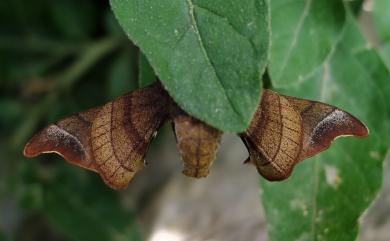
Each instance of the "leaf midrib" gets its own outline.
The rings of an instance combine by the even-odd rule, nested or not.
[[[293,37],[286,56],[283,61],[280,69],[278,77],[275,79],[280,79],[283,75],[286,68],[288,62],[291,57],[292,52],[298,41],[298,38],[300,34],[305,21],[305,20],[309,14],[311,8],[312,2],[312,0],[306,0],[306,3],[302,13],[298,21],[297,26],[295,29]]]
[[[245,126],[248,124],[243,116],[237,109],[233,102],[227,93],[223,84],[213,64],[210,59],[206,49],[204,46],[203,39],[201,35],[199,30],[197,21],[194,13],[194,9],[197,5],[194,4],[192,0],[187,0],[189,15],[191,21],[190,25],[194,31],[194,32],[196,36],[204,58],[207,64],[214,74],[221,91],[224,95],[228,101],[233,110]]]

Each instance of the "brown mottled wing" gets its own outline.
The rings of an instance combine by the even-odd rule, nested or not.
[[[302,131],[301,118],[299,114],[286,98],[276,93],[269,90],[264,90],[260,106],[256,112],[252,121],[249,127],[245,133],[240,134],[249,151],[250,156],[248,161],[255,164],[259,173],[268,180],[281,180],[286,178],[290,175],[300,153],[302,144]]]
[[[324,150],[328,149],[334,139],[339,136],[357,136],[364,137],[368,135],[368,128],[360,121],[357,118],[346,112],[333,106],[319,102],[285,96],[288,100],[300,114],[302,118],[303,133],[302,150],[298,159],[301,160],[308,158]]]
[[[32,137],[26,145],[24,151],[24,155],[27,157],[34,157],[39,155],[42,153],[57,153],[64,157],[69,163],[91,170],[96,171],[94,164],[94,162],[90,139],[90,133],[92,122],[101,108],[95,108],[90,110],[76,114],[72,116],[63,119],[54,124],[48,126]]]
[[[111,188],[118,189],[126,187],[136,171],[144,166],[144,157],[150,142],[159,127],[166,119],[168,111],[166,106],[167,98],[165,93],[160,85],[156,84],[144,89],[137,90],[119,98],[103,106],[68,117],[55,124],[50,125],[31,138],[25,147],[24,152],[25,157],[34,157],[42,153],[54,152],[59,154],[71,163],[97,172],[101,175],[103,179]]]
[[[187,176],[199,178],[202,177],[206,177],[209,173],[209,169],[216,157],[216,155],[219,145],[222,132],[196,119],[185,114],[182,114],[175,117],[173,121],[174,130],[178,148],[181,154],[184,163],[183,174]]]
[[[115,189],[121,189],[126,187],[136,172],[144,167],[144,157],[150,142],[155,135],[157,130],[166,119],[166,100],[162,90],[158,84],[148,88],[137,90],[119,98],[103,106],[92,125],[91,137],[92,147],[96,163],[96,167],[106,184]]]
[[[334,139],[339,136],[350,135],[364,137],[368,135],[368,130],[364,124],[350,114],[333,106],[318,102],[280,95],[269,90],[265,90],[262,99],[261,103],[247,131],[241,135],[249,151],[250,155],[249,161],[255,164],[260,174],[269,180],[283,180],[289,176],[295,164],[322,151],[326,150]]]

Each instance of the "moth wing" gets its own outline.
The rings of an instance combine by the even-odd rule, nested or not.
[[[248,129],[241,136],[248,149],[250,155],[249,162],[255,164],[259,173],[268,180],[282,180],[288,177],[291,173],[293,168],[296,163],[301,150],[302,142],[302,121],[299,114],[286,98],[270,90],[264,90],[261,102]]]
[[[144,157],[150,142],[160,125],[165,121],[167,109],[166,105],[166,95],[160,85],[153,85],[146,88],[134,91],[102,106],[65,118],[54,124],[49,125],[32,137],[25,147],[24,152],[25,157],[34,157],[40,154],[52,152],[59,154],[72,164],[98,172],[107,185],[115,189],[125,188],[137,170],[141,169],[144,165]]]
[[[369,132],[366,126],[357,118],[345,111],[333,106],[319,102],[296,98],[294,97],[284,96],[294,107],[300,114],[302,119],[302,127],[303,133],[302,150],[298,160],[302,160],[312,156],[329,148],[334,139],[340,136],[351,136],[366,137]]]
[[[166,116],[165,96],[162,89],[158,84],[151,87],[137,90],[108,103],[103,106],[93,122],[91,132],[91,143],[97,169],[106,184],[115,189],[121,189],[126,187],[136,172],[144,167],[144,158],[150,143],[156,132],[165,120]]]
[[[173,126],[178,148],[184,163],[183,174],[187,176],[198,178],[205,177],[209,174],[209,170],[216,157],[216,154],[220,144],[220,140],[222,132],[196,119],[185,114],[180,114],[173,119]]]
[[[27,157],[34,157],[44,153],[57,153],[70,163],[96,172],[93,155],[91,147],[90,135],[92,123],[93,120],[99,112],[100,108],[95,108],[65,118],[54,124],[49,125],[31,138],[25,146],[24,151],[24,155]]]

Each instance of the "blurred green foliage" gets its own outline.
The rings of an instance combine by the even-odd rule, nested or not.
[[[26,160],[22,155],[23,145],[36,130],[50,122],[79,111],[102,104],[115,97],[137,87],[138,65],[138,51],[127,39],[116,22],[106,1],[47,0],[2,0],[0,4],[0,174],[0,240],[142,240],[141,236],[136,224],[135,213],[125,208],[121,201],[121,193],[115,192],[104,186],[98,175],[69,165],[59,158],[52,155],[33,160]]]

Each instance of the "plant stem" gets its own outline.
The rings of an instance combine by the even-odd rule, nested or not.
[[[58,80],[54,89],[50,92],[26,114],[26,119],[24,120],[16,131],[11,141],[12,146],[18,148],[25,142],[27,138],[32,132],[37,125],[43,115],[56,106],[59,96],[64,92],[69,90],[72,86],[75,83],[94,65],[105,56],[117,48],[124,41],[120,38],[107,38],[93,43],[84,50],[79,57],[70,67],[60,74],[58,76]]]
[[[122,38],[107,38],[94,43],[89,46],[85,50],[75,62],[64,72],[58,77],[58,82],[56,88],[56,90],[68,89],[87,71],[94,65],[102,58],[119,46],[122,41]]]

